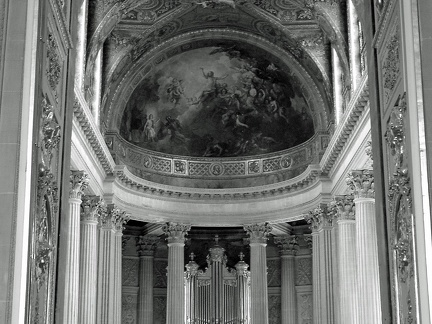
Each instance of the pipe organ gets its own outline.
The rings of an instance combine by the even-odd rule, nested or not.
[[[226,266],[227,258],[225,254],[225,249],[219,246],[216,240],[216,245],[209,249],[209,253],[207,257],[207,267],[205,271],[199,270],[199,266],[194,260],[194,255],[192,252],[190,262],[186,265],[185,280],[185,323],[202,324],[250,324],[250,272],[247,270],[249,266],[243,259],[244,255],[240,253],[240,261],[235,265],[235,269],[230,269]]]

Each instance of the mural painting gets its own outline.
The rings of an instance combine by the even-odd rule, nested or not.
[[[135,89],[125,109],[121,122],[120,133],[126,140],[144,148],[164,153],[200,157],[232,157],[253,155],[279,151],[295,146],[309,139],[314,133],[313,123],[309,112],[309,108],[300,91],[299,85],[292,82],[280,67],[263,55],[245,48],[226,44],[217,46],[194,49],[177,55],[159,64]]]

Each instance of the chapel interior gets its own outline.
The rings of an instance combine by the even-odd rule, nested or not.
[[[5,0],[0,3],[0,196],[2,223],[0,231],[0,323],[119,324],[409,324],[432,323],[432,248],[431,201],[432,133],[427,125],[432,123],[432,2],[428,0]]]

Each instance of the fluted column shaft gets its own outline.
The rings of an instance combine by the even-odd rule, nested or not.
[[[84,196],[81,206],[81,223],[80,228],[81,232],[80,253],[80,269],[79,292],[79,324],[96,324],[96,308],[97,274],[97,255],[98,257],[97,230],[98,218],[100,213],[104,212],[103,203],[98,196]]]
[[[374,324],[381,323],[381,306],[379,280],[378,253],[377,248],[377,240],[375,214],[375,206],[374,199],[368,198],[355,198],[356,212],[356,219],[357,261],[359,285],[360,323],[369,323]]]
[[[97,300],[97,324],[116,324],[121,323],[121,270],[122,248],[122,231],[123,225],[129,218],[124,211],[122,211],[112,204],[107,207],[107,213],[100,218],[99,245],[98,283]]]
[[[114,304],[114,323],[117,324],[121,323],[122,295],[122,235],[123,237],[122,231],[116,230],[114,234],[114,252],[113,250],[114,258],[114,290],[113,294]]]
[[[153,323],[153,273],[154,255],[154,251],[159,240],[158,236],[140,236],[137,242],[137,245],[140,256],[139,279],[138,313],[138,324]]]
[[[312,275],[313,287],[313,324],[321,324],[321,314],[322,316],[321,307],[321,300],[320,271],[320,258],[321,248],[319,240],[319,236],[317,232],[312,232],[312,262],[313,268],[312,266],[313,271]]]
[[[377,324],[382,323],[381,300],[379,281],[378,251],[377,234],[375,214],[374,182],[371,170],[358,170],[351,172],[347,181],[353,191],[355,199],[354,198],[356,217],[356,240],[357,262],[358,289],[359,323]]]
[[[154,257],[150,255],[141,255],[140,258],[139,291],[139,297],[138,322],[139,324],[152,323],[153,321],[153,263]]]
[[[268,315],[268,298],[267,275],[267,269],[266,248],[268,236],[272,229],[271,225],[265,224],[261,225],[255,224],[257,225],[244,226],[245,230],[248,232],[250,241],[250,258],[251,280],[251,324],[268,324],[269,320]]]
[[[185,267],[184,262],[184,244],[185,236],[190,228],[190,226],[170,223],[164,226],[163,229],[167,237],[168,243],[168,257],[167,290],[167,324],[177,324],[185,322],[185,299],[184,276],[184,271]]]
[[[276,237],[274,238],[274,242],[279,246],[281,258],[281,310],[282,324],[297,324],[297,302],[295,286],[295,256],[298,250],[298,244],[297,237],[293,235],[286,235],[288,236]]]
[[[114,229],[112,224],[101,225],[99,232],[98,273],[97,302],[97,324],[112,324],[114,317],[113,307],[114,305],[113,295],[114,289],[114,283],[113,279],[114,273]]]
[[[312,224],[313,250],[313,267],[318,269],[313,272],[313,277],[314,324],[334,324],[336,319],[334,307],[334,280],[333,249],[332,251],[334,237],[333,224],[333,215],[327,211],[327,205],[322,205],[310,213],[306,220]]]
[[[338,239],[337,246],[339,257],[338,265],[339,279],[339,292],[340,310],[339,315],[342,323],[346,323],[359,324],[357,316],[358,316],[357,279],[356,232],[353,196],[338,196],[335,198],[337,209]]]
[[[64,269],[64,290],[61,294],[60,303],[61,310],[59,319],[62,323],[67,324],[78,323],[78,317],[79,267],[80,237],[80,226],[81,198],[84,191],[88,184],[88,176],[82,171],[71,171],[70,180],[69,212],[67,217],[63,218],[62,230],[64,237],[61,242],[63,245],[61,252],[64,253],[67,264]]]

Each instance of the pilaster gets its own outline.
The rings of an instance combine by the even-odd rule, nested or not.
[[[251,324],[268,324],[269,321],[268,316],[268,298],[267,275],[267,271],[266,248],[268,237],[272,229],[272,228],[268,223],[264,224],[245,225],[244,228],[249,235],[251,268]]]

